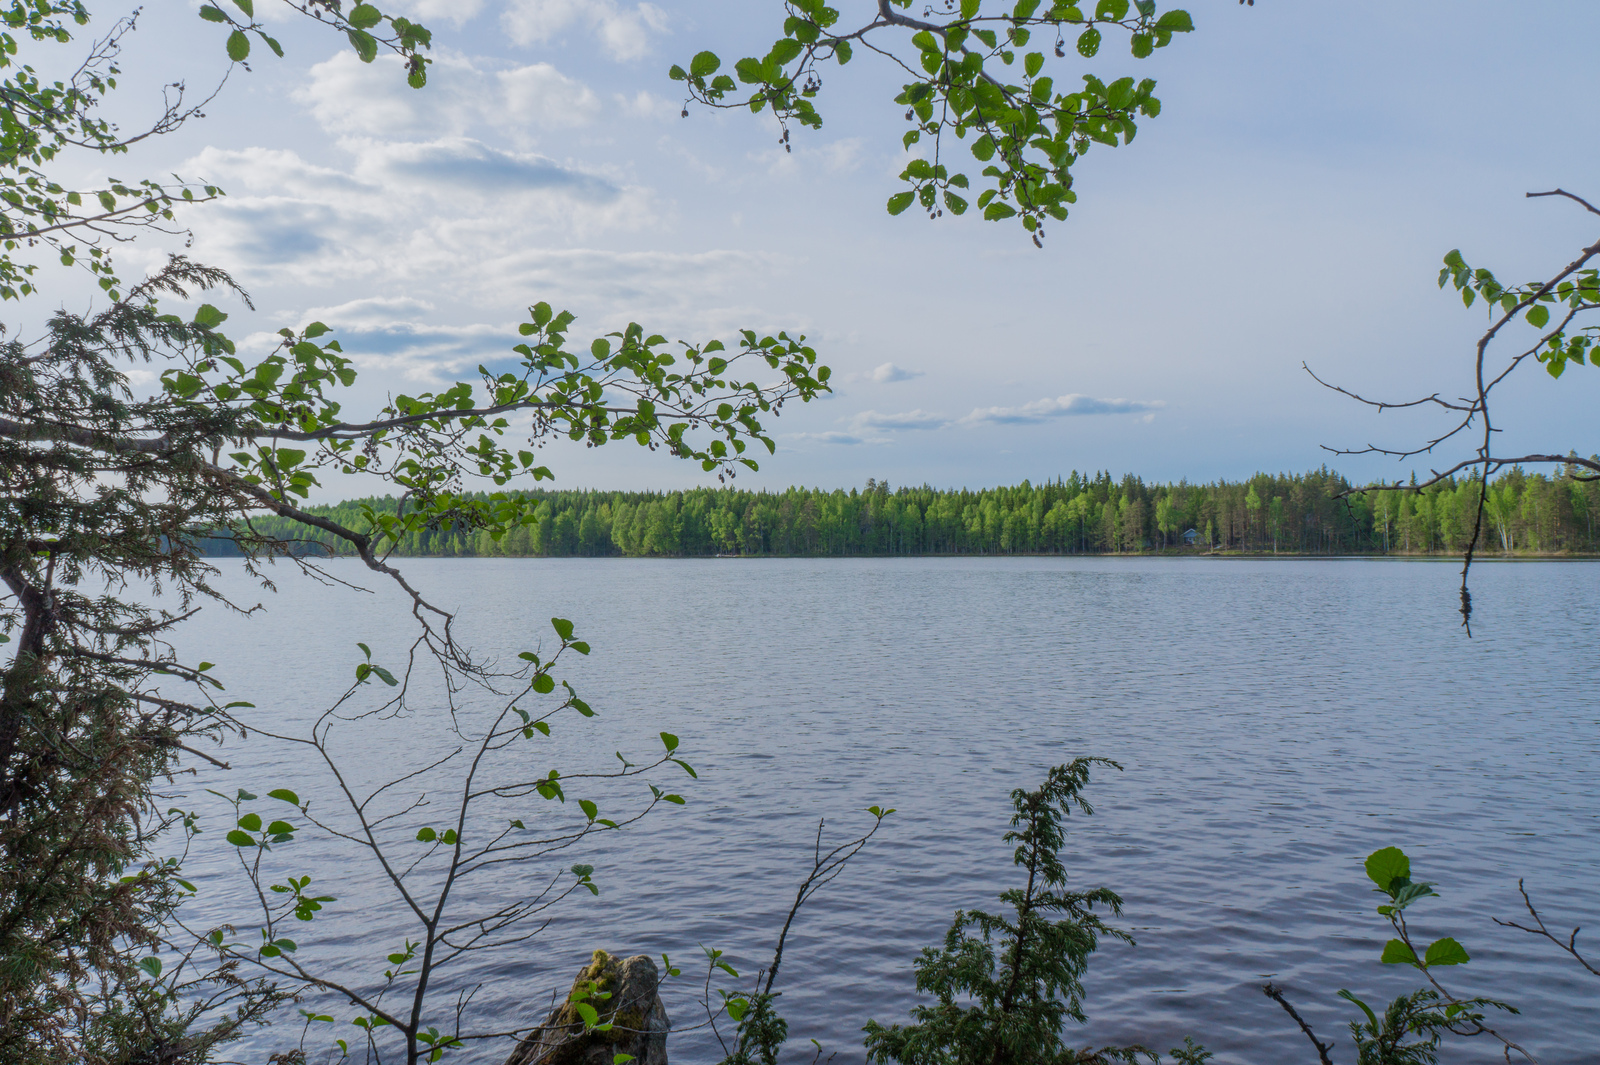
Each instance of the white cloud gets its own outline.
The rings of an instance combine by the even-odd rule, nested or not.
[[[539,126],[554,128],[586,126],[598,116],[600,105],[594,93],[585,85],[560,73],[556,68],[546,63],[537,63],[497,73],[507,108],[515,119],[534,118]]]
[[[633,118],[650,121],[659,121],[667,119],[678,119],[681,115],[682,105],[643,89],[631,96],[616,94],[614,98],[619,111]]]
[[[788,439],[799,441],[817,441],[822,443],[849,446],[874,445],[888,444],[887,438],[869,438],[846,432],[831,431],[820,433],[800,433],[788,434]]]
[[[834,141],[815,150],[821,156],[826,169],[834,173],[846,173],[856,170],[860,165],[862,152],[865,142],[863,138],[855,137]]]
[[[451,196],[478,194],[500,200],[520,194],[559,194],[590,202],[609,202],[621,196],[623,189],[606,178],[535,154],[505,151],[468,138],[451,138],[424,142],[347,141],[344,146],[357,154],[356,175],[372,184],[416,194],[432,192]]]
[[[654,4],[643,1],[630,9],[612,0],[512,0],[502,17],[502,24],[515,42],[524,46],[543,42],[574,24],[593,32],[611,57],[619,61],[639,58],[649,52],[651,34],[664,32],[668,24],[666,13]]]
[[[398,4],[390,3],[416,21],[427,23],[446,20],[459,27],[476,16],[482,9],[484,0],[402,0]]]
[[[1101,399],[1079,394],[1069,394],[1058,397],[1041,399],[1016,407],[999,407],[976,408],[960,421],[964,424],[991,423],[1037,423],[1053,417],[1105,414],[1122,414],[1151,412],[1164,406],[1164,401],[1139,401],[1124,399]]]
[[[910,380],[924,375],[925,371],[913,371],[898,366],[892,362],[887,362],[878,366],[866,375],[866,379],[876,383],[892,383]]]
[[[515,306],[526,301],[527,263],[549,253],[552,245],[606,231],[641,229],[659,213],[648,190],[619,184],[607,177],[539,155],[500,150],[468,138],[392,143],[350,137],[339,143],[352,157],[348,170],[313,166],[291,151],[207,149],[183,166],[230,191],[195,227],[197,257],[236,264],[244,277],[313,286],[380,281],[385,289],[466,296],[478,304],[503,295]]]
[[[539,131],[587,126],[599,118],[603,110],[600,100],[586,84],[565,75],[547,62],[494,70],[457,54],[442,52],[435,55],[437,69],[425,90],[414,90],[405,83],[401,59],[385,55],[370,64],[363,64],[353,52],[343,51],[311,68],[309,81],[294,94],[323,129],[336,135],[412,139],[465,135],[478,126],[527,139]]]
[[[921,429],[938,429],[946,427],[951,424],[949,419],[942,415],[926,412],[919,409],[908,412],[886,414],[871,410],[860,412],[853,417],[851,424],[855,430],[878,429],[916,430]]]

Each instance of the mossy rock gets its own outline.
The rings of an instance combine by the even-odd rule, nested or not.
[[[622,959],[603,950],[596,950],[588,964],[577,974],[566,1000],[552,1011],[546,1022],[521,1040],[505,1065],[612,1065],[616,1053],[633,1055],[631,1065],[666,1065],[666,1033],[670,1022],[658,995],[659,973],[653,961],[644,954]],[[598,1015],[597,1024],[612,1026],[607,1030],[586,1030],[577,1004],[581,1002],[593,1007]]]

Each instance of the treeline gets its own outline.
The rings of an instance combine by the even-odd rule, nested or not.
[[[790,488],[780,492],[703,488],[675,492],[535,491],[512,494],[526,505],[525,522],[501,538],[446,517],[430,528],[406,534],[393,553],[404,556],[483,557],[566,556],[832,556],[940,554],[1133,553],[1174,549],[1315,554],[1456,552],[1464,548],[1474,526],[1477,480],[1449,480],[1416,492],[1343,496],[1353,486],[1325,468],[1296,476],[1259,474],[1240,482],[1149,484],[1130,474],[1116,481],[1107,473],[972,491],[901,487],[870,480],[864,490]],[[1491,482],[1482,550],[1547,553],[1599,552],[1600,484],[1579,479],[1570,467],[1553,476],[1513,469]],[[393,514],[397,501],[384,497],[309,508],[359,532],[371,527],[363,507]],[[308,530],[284,518],[255,518],[258,532],[287,539],[305,537]],[[330,534],[319,539],[330,553],[345,550]],[[214,554],[231,553],[231,542],[211,540]]]

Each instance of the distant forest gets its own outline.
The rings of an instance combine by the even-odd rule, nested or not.
[[[501,539],[446,515],[430,529],[406,534],[392,553],[403,556],[472,557],[581,556],[874,556],[940,554],[1118,554],[1170,550],[1320,554],[1457,552],[1465,547],[1473,525],[1477,480],[1450,480],[1418,492],[1339,496],[1353,486],[1326,468],[1298,475],[1259,474],[1241,482],[1150,484],[1131,474],[1115,481],[1109,473],[978,490],[899,487],[869,479],[864,490],[790,488],[780,492],[711,488],[666,492],[570,490],[509,493],[527,507],[523,523]],[[1482,550],[1509,553],[1600,553],[1600,483],[1580,480],[1569,467],[1554,477],[1512,469],[1491,482]],[[387,496],[307,509],[363,532],[371,528],[368,511],[395,513],[396,499]],[[253,519],[258,532],[286,538],[304,536],[305,528],[274,516]],[[208,540],[211,554],[236,553],[228,539]]]

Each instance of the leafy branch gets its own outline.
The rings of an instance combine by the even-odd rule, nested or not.
[[[898,215],[916,203],[932,218],[966,213],[975,180],[948,161],[949,137],[968,144],[967,152],[981,167],[974,204],[989,221],[1017,218],[1040,247],[1045,219],[1064,220],[1075,198],[1071,169],[1095,142],[1109,147],[1132,142],[1139,117],[1156,117],[1161,107],[1151,79],[1082,77],[1083,87],[1061,92],[1044,67],[1067,56],[1066,37],[1072,34],[1077,57],[1095,59],[1108,29],[1127,34],[1131,55],[1141,60],[1194,28],[1190,14],[1177,8],[1158,14],[1155,0],[1098,0],[1093,7],[1075,2],[944,0],[942,17],[917,19],[902,13],[913,0],[878,0],[873,19],[852,29],[840,26],[840,11],[819,0],[787,0],[783,34],[764,56],[739,59],[728,74],[716,53],[702,50],[685,66],[673,65],[669,75],[686,86],[688,104],[772,114],[781,127],[780,144],[790,150],[790,122],[815,129],[824,121],[814,102],[822,91],[825,68],[850,62],[858,46],[881,58],[909,78],[893,101],[905,107],[904,149],[923,144],[899,176],[910,188],[889,197],[888,212]],[[880,40],[889,33],[898,34],[889,45]]]

